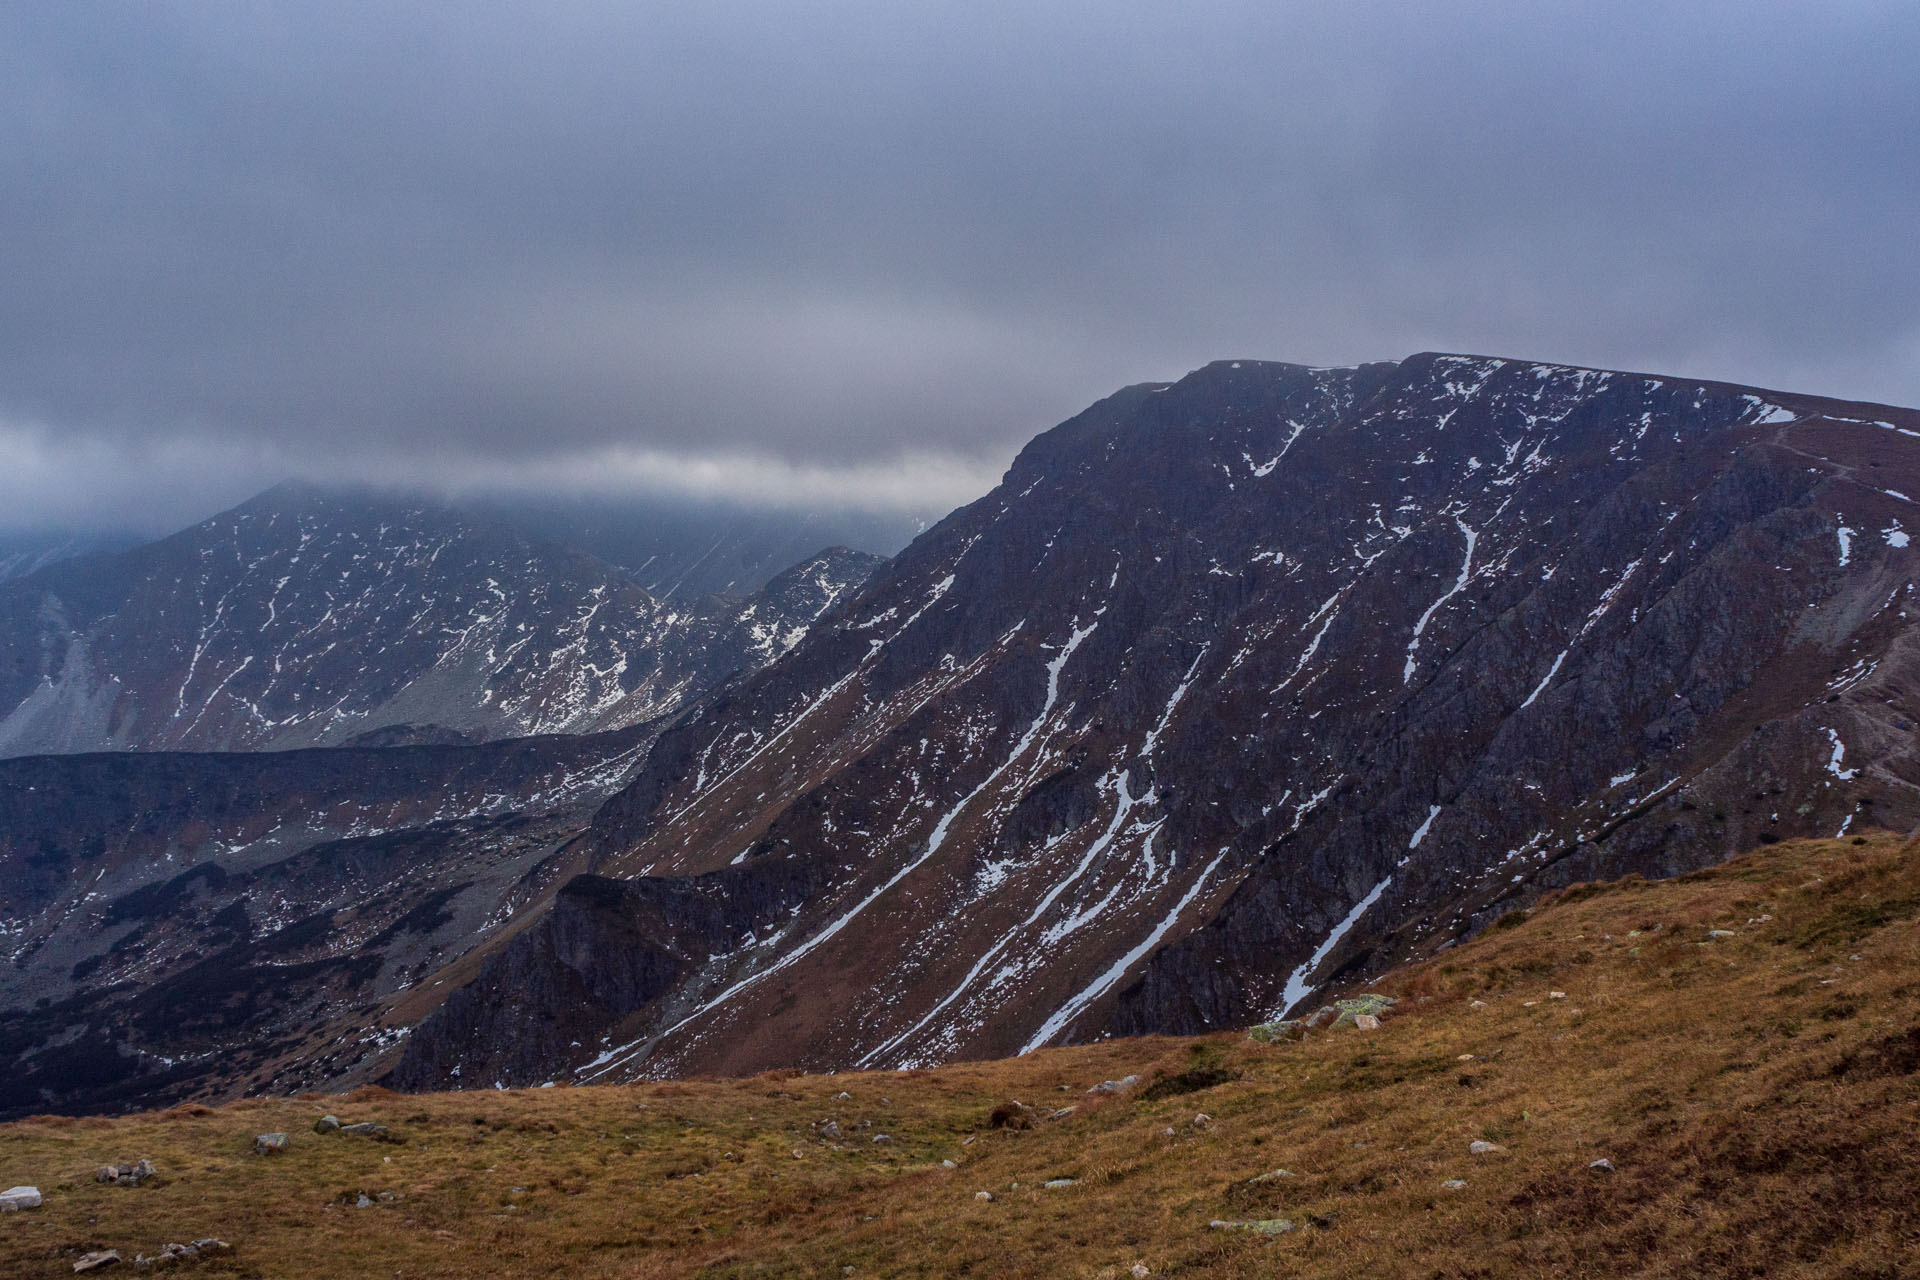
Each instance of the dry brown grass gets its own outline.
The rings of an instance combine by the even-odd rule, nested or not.
[[[1784,843],[1682,881],[1580,887],[1455,951],[1378,984],[1405,999],[1380,1032],[1316,1032],[1306,1042],[1256,1046],[1236,1036],[1113,1042],[937,1071],[819,1077],[773,1072],[747,1079],[411,1097],[364,1089],[346,1098],[263,1099],[116,1119],[37,1118],[0,1129],[0,1183],[38,1184],[47,1207],[0,1218],[0,1275],[60,1276],[83,1250],[156,1251],[162,1242],[218,1234],[236,1249],[190,1269],[211,1277],[1123,1276],[1138,1261],[1158,1275],[1420,1277],[1875,1277],[1920,1274],[1920,1113],[1920,851],[1880,833],[1865,842]],[[1089,1098],[1086,1086],[1135,1071],[1170,1078],[1207,1070],[1239,1078],[1160,1100]],[[393,1125],[404,1146],[313,1134],[310,1122],[324,1112]],[[144,1155],[160,1165],[161,1181],[135,1190],[94,1184],[95,1165]],[[1071,1104],[1074,1114],[1023,1129],[990,1127],[989,1112],[1015,1098],[1042,1114]],[[1274,1217],[1302,1225],[1273,1239],[1209,1231],[1209,1220]],[[287,1155],[251,1156],[253,1135],[278,1128],[292,1134]],[[1480,1137],[1503,1144],[1504,1155],[1469,1156]],[[351,1207],[361,1192],[395,1196],[367,1210]],[[831,1116],[843,1135],[824,1139],[815,1126]],[[1293,1177],[1247,1181],[1280,1167]]]

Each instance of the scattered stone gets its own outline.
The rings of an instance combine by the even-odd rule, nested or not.
[[[805,1156],[801,1148],[796,1147],[792,1149],[791,1156],[795,1161],[804,1160]]]
[[[23,1185],[14,1187],[0,1193],[0,1211],[9,1212],[42,1207],[43,1202],[41,1194],[36,1187]]]
[[[1609,1159],[1603,1157],[1590,1162],[1589,1168],[1598,1172],[1611,1173],[1616,1171],[1615,1167]]]
[[[363,1192],[359,1194],[355,1202],[355,1207],[362,1209],[373,1207],[375,1202]]]
[[[376,1137],[389,1133],[388,1127],[371,1122],[361,1122],[355,1124],[341,1126],[340,1132],[347,1135],[365,1137]]]
[[[163,1245],[157,1257],[149,1259],[142,1255],[136,1257],[134,1264],[137,1269],[148,1269],[157,1264],[171,1264],[189,1261],[200,1256],[228,1250],[230,1246],[225,1241],[215,1238],[202,1238],[189,1244],[169,1243]]]
[[[1248,1030],[1248,1039],[1257,1043],[1268,1044],[1285,1041],[1294,1041],[1305,1040],[1306,1021],[1297,1019],[1275,1021],[1256,1025]]]
[[[841,1130],[836,1121],[829,1119],[819,1126],[819,1131],[822,1137],[829,1138],[837,1138],[841,1136]]]
[[[1043,1182],[1042,1186],[1046,1189],[1063,1189],[1072,1187],[1077,1185],[1078,1180],[1073,1178],[1056,1178]]]
[[[1213,1123],[1212,1117],[1206,1113],[1197,1113],[1190,1123],[1194,1128],[1204,1129],[1210,1127]]]
[[[1731,938],[1737,936],[1735,932],[1731,930],[1721,929],[1708,930],[1707,937],[1711,939]]]
[[[1468,1184],[1466,1180],[1457,1178],[1444,1181],[1441,1185],[1444,1190],[1457,1190],[1464,1189]]]
[[[1067,1118],[1077,1111],[1077,1107],[1072,1105],[1050,1111],[1047,1117],[1047,1121],[1055,1121]]]
[[[1210,1228],[1216,1230],[1241,1231],[1265,1235],[1278,1235],[1287,1233],[1296,1229],[1296,1224],[1284,1218],[1255,1220],[1214,1220],[1210,1222]]]
[[[1279,1180],[1290,1179],[1295,1176],[1292,1172],[1283,1168],[1275,1170],[1252,1177],[1246,1181],[1250,1184],[1261,1184]]]
[[[853,1096],[845,1090],[835,1095],[834,1100],[846,1102],[853,1100]]]
[[[1129,1274],[1132,1280],[1145,1280],[1152,1275],[1151,1269],[1143,1263],[1135,1263],[1129,1270]]]
[[[316,1120],[313,1126],[314,1132],[322,1134],[337,1132],[342,1129],[342,1123],[337,1117],[331,1114],[327,1114]]]
[[[1336,1001],[1331,1007],[1337,1013],[1331,1025],[1335,1027],[1356,1025],[1358,1017],[1369,1016],[1377,1019],[1396,1003],[1395,999],[1378,993],[1368,993],[1358,997]]]
[[[1120,1094],[1139,1082],[1141,1078],[1138,1074],[1130,1074],[1118,1080],[1110,1080],[1104,1081],[1086,1090],[1087,1094],[1106,1095]]]
[[[96,1175],[97,1182],[128,1186],[137,1186],[155,1174],[156,1170],[150,1159],[142,1159],[137,1162],[126,1162],[101,1166]]]
[[[876,1144],[888,1145],[893,1144],[894,1140],[890,1135],[882,1133],[873,1136],[871,1141]]]
[[[1469,1147],[1469,1153],[1475,1155],[1483,1155],[1504,1154],[1505,1148],[1498,1144],[1483,1140],[1474,1140]]]
[[[1377,1031],[1380,1027],[1380,1021],[1377,1016],[1369,1014],[1360,1014],[1355,1016],[1354,1025],[1357,1030],[1364,1031]]]
[[[1166,1127],[1161,1130],[1161,1136],[1171,1138],[1177,1136],[1176,1130],[1171,1127]]]
[[[85,1254],[74,1262],[72,1270],[76,1273],[89,1272],[118,1264],[121,1260],[118,1250],[107,1250]]]
[[[1567,998],[1566,993],[1562,991],[1550,990],[1548,994],[1549,999],[1554,1000],[1563,1000]]]
[[[1475,999],[1469,1003],[1469,1008],[1474,1009],[1483,1009],[1489,1006],[1486,1001]]]
[[[254,1153],[262,1155],[271,1155],[280,1153],[286,1149],[289,1137],[284,1132],[262,1133],[257,1136],[254,1145]]]
[[[1476,1055],[1469,1053],[1464,1053],[1457,1056],[1456,1061],[1466,1062],[1474,1060]]]
[[[948,1159],[944,1159],[941,1163],[942,1168],[951,1170],[958,1167],[955,1161]]]
[[[985,1201],[989,1202],[993,1201],[995,1197],[991,1191],[982,1190],[975,1193],[974,1198],[978,1201]]]

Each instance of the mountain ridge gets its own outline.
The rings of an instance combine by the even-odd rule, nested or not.
[[[878,560],[842,549],[809,556],[746,600],[670,606],[653,598],[626,572],[561,544],[540,541],[423,499],[288,482],[191,528],[117,556],[64,562],[0,586],[0,755],[107,749],[245,749],[330,745],[382,727],[412,724],[489,738],[619,728],[673,712],[714,684],[777,653]]]
[[[931,528],[781,662],[699,706],[663,734],[634,783],[603,806],[587,836],[594,872],[623,879],[698,876],[764,860],[812,868],[822,888],[796,912],[739,912],[724,946],[684,958],[685,977],[638,1009],[604,1009],[597,1041],[539,1067],[542,1078],[924,1064],[1114,1031],[1193,1031],[1265,1014],[1323,984],[1443,945],[1567,877],[1690,870],[1764,839],[1840,828],[1871,807],[1892,825],[1918,820],[1905,709],[1880,701],[1915,657],[1899,603],[1911,585],[1902,524],[1920,487],[1919,415],[1901,410],[1687,379],[1428,353],[1346,369],[1223,360],[1173,383],[1127,387],[1029,443],[995,491]],[[489,1048],[543,1009],[516,1002],[528,978],[503,951],[459,1003],[415,1032],[394,1080],[415,1089],[444,1082],[452,1064],[495,1079]],[[1757,812],[1749,788],[1791,796]]]

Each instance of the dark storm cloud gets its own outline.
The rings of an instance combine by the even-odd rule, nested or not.
[[[1134,5],[342,5],[18,5],[0,23],[0,524],[141,508],[177,519],[290,471],[471,486],[636,487],[938,507],[977,494],[1023,439],[1112,388],[1233,355],[1343,364],[1437,346],[1668,371],[1920,403],[1920,156],[1920,15],[1908,4],[1555,6],[1534,4]]]

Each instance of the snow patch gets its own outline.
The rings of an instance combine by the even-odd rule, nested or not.
[[[1049,1017],[1020,1050],[1022,1056],[1043,1046],[1066,1027],[1076,1016],[1119,982],[1132,965],[1156,948],[1199,894],[1227,854],[1224,848],[1201,873],[1195,882],[1145,939],[1119,959],[1106,971]]]
[[[1547,673],[1519,707],[1523,709],[1531,705],[1548,686],[1559,670],[1570,650],[1564,648],[1555,658]]]
[[[1841,768],[1845,752],[1844,746],[1835,729],[1830,727],[1825,730],[1831,742],[1832,750],[1827,769],[1834,777],[1842,781],[1850,781],[1858,775],[1858,768],[1848,769]]]
[[[1445,603],[1464,589],[1471,575],[1473,556],[1478,534],[1456,516],[1455,521],[1466,539],[1466,549],[1459,575],[1451,588],[1429,606],[1417,621],[1407,648],[1407,655],[1403,673],[1403,683],[1410,683],[1417,667],[1416,650],[1425,628],[1433,616]]]
[[[1417,848],[1427,834],[1435,818],[1441,811],[1442,805],[1432,805],[1426,818],[1413,833],[1408,845],[1409,851]]]
[[[1282,1018],[1312,993],[1312,987],[1308,980],[1311,975],[1360,919],[1378,900],[1393,880],[1390,874],[1377,884],[1333,929],[1315,952],[1290,975],[1282,995],[1282,1005],[1274,1017]]]

